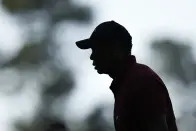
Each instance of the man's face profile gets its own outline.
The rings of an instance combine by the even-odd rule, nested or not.
[[[94,44],[93,42],[93,47],[90,49],[92,49],[92,53],[90,57],[90,58],[93,62],[93,64],[95,67],[95,68],[99,74],[108,74],[110,70],[112,63],[112,53],[110,48],[108,47],[110,46],[105,46],[108,44],[96,42]]]

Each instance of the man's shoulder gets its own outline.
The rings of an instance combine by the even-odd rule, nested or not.
[[[141,77],[152,77],[158,74],[154,73],[156,72],[154,71],[148,66],[143,64],[137,63],[136,63],[134,71],[134,73]]]
[[[146,79],[155,77],[159,77],[151,68],[146,65],[138,63],[136,63],[128,72],[128,76],[126,77],[132,80],[132,81],[136,80],[140,80],[146,78]]]
[[[153,69],[146,65],[138,63],[137,62],[134,68],[133,73],[133,74],[136,78],[137,79],[145,80],[145,79],[149,80],[149,79],[153,81],[153,80],[158,81],[162,83],[163,83],[162,79],[160,77]]]
[[[130,84],[137,86],[138,84],[138,86],[145,85],[152,85],[153,87],[158,86],[162,88],[164,91],[165,89],[163,88],[167,88],[166,87],[163,81],[155,71],[148,66],[143,64],[137,63],[136,63],[132,70],[129,73],[129,78],[128,78],[130,82]],[[143,86],[148,88],[150,86]]]

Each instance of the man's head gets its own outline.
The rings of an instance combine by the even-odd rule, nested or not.
[[[92,53],[90,59],[93,60],[93,64],[98,72],[99,74],[104,73],[109,74],[113,68],[114,67],[122,62],[122,60],[126,58],[127,56],[131,54],[132,42],[132,38],[128,31],[121,25],[113,21],[106,21],[108,22],[104,22],[97,26],[90,37],[90,38],[76,42],[76,45],[81,49],[92,49]]]

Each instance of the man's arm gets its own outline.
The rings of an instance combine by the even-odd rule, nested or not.
[[[164,115],[159,115],[161,116],[156,116],[145,118],[140,119],[140,126],[141,126],[140,128],[144,131],[169,131],[168,128],[166,121],[166,116]]]
[[[166,96],[164,91],[160,89],[163,88],[159,86],[162,86],[158,84],[155,79],[147,78],[145,79],[141,79],[141,80],[138,84],[138,91],[136,94],[136,105],[135,109],[137,114],[138,114],[138,119],[140,127],[143,131],[169,131],[168,128],[166,118],[166,114],[167,110],[166,105],[167,107],[166,100]]]

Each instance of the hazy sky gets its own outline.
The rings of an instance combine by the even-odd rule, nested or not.
[[[186,39],[194,43],[196,43],[196,18],[195,14],[196,10],[196,1],[194,0],[140,0],[75,0],[75,2],[84,5],[90,5],[93,9],[94,19],[92,25],[87,25],[75,23],[65,23],[59,31],[61,38],[58,39],[59,43],[64,42],[69,44],[64,45],[62,49],[62,55],[69,60],[68,65],[75,70],[75,75],[78,80],[76,84],[77,88],[73,93],[73,96],[70,98],[69,107],[65,112],[66,116],[71,113],[70,117],[82,118],[91,110],[99,103],[104,101],[109,102],[113,102],[113,93],[108,89],[112,79],[105,75],[98,75],[93,68],[92,63],[89,59],[91,51],[84,51],[77,49],[74,43],[75,41],[89,37],[95,27],[103,21],[114,20],[125,26],[133,37],[133,54],[137,56],[137,61],[157,67],[155,66],[156,61],[151,58],[149,47],[150,42],[153,38],[167,36],[178,38],[183,40]],[[0,8],[0,50],[14,54],[22,41],[23,30],[18,27],[16,21],[10,17]],[[32,107],[26,108],[20,107],[19,110],[8,114],[12,111],[13,105],[31,103],[29,104],[36,103],[31,101],[31,97],[37,95],[32,93],[24,95],[20,97],[12,97],[0,95],[0,128],[3,129],[2,125],[5,125],[4,131],[8,131],[7,124],[14,116],[18,117],[25,111],[30,114],[32,110]],[[179,83],[168,80],[166,84],[168,87],[171,94],[172,101],[174,102],[174,107],[177,117],[180,117],[182,107],[185,102],[195,101],[195,97],[191,95],[191,91],[185,91]],[[180,88],[170,88],[178,86]],[[195,44],[192,47],[196,48]],[[167,78],[163,79],[167,81]]]

